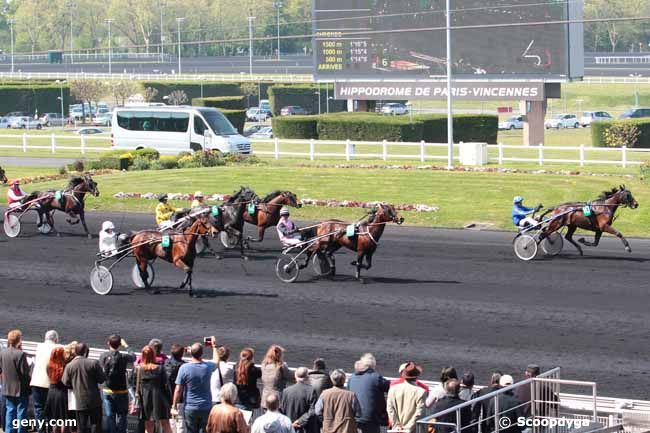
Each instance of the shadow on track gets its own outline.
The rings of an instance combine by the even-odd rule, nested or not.
[[[257,293],[245,292],[239,292],[230,290],[210,289],[193,289],[194,298],[210,298],[233,297],[248,297],[271,298],[279,298],[278,294]],[[187,290],[169,287],[158,286],[160,293],[156,295],[151,295],[142,289],[135,289],[128,292],[112,293],[108,296],[130,296],[139,294],[143,294],[155,297],[174,295],[182,295],[187,297],[188,293]]]

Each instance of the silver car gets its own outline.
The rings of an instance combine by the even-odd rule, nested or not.
[[[502,122],[499,122],[498,129],[502,130],[506,130],[523,129],[524,127],[524,119],[522,115],[518,116],[513,116]]]
[[[584,112],[580,119],[580,123],[583,127],[587,127],[591,125],[592,121],[602,121],[613,120],[613,117],[609,113],[602,111],[590,111],[588,112]]]
[[[30,117],[16,117],[11,123],[11,128],[24,129],[42,129],[43,125],[39,119],[34,119]]]
[[[65,126],[68,122],[68,118],[62,117],[60,113],[45,113],[40,119],[43,125],[48,127],[55,126]]]

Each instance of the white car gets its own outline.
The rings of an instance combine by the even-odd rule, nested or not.
[[[269,139],[273,138],[272,129],[272,127],[265,127],[256,132],[249,136],[249,138],[254,139]]]
[[[498,129],[502,130],[506,130],[523,129],[524,127],[524,117],[520,115],[521,116],[513,116],[502,122],[499,122]]]
[[[103,126],[111,126],[111,123],[113,115],[112,112],[103,112],[96,114],[94,117],[94,123]]]
[[[11,128],[24,129],[42,129],[43,125],[39,119],[34,119],[30,117],[17,117],[12,120],[10,124]]]
[[[108,132],[101,129],[93,127],[84,127],[79,129],[73,132],[76,134],[83,135],[85,135],[100,134]]]
[[[582,127],[587,127],[591,125],[592,121],[602,121],[613,120],[613,117],[609,113],[602,111],[595,112],[584,112],[580,119],[580,123]]]
[[[381,112],[384,114],[393,115],[404,115],[408,113],[408,109],[406,105],[399,103],[390,103],[383,105]]]
[[[246,111],[246,116],[248,121],[263,122],[267,120],[271,115],[270,111],[263,108],[254,107],[250,108]]]
[[[578,119],[576,115],[572,114],[559,114],[554,116],[550,119],[546,121],[545,126],[546,129],[554,128],[558,129],[565,128],[579,128],[580,124]]]
[[[0,128],[10,128],[10,123],[9,118],[5,117],[0,117]]]

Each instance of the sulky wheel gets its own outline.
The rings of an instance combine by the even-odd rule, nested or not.
[[[513,243],[514,251],[518,258],[522,260],[527,261],[534,259],[537,254],[538,247],[537,244],[536,239],[532,236],[525,234],[521,234],[515,238]]]
[[[195,247],[196,255],[200,255],[208,249],[208,241],[206,237],[204,236],[199,236],[196,241]]]
[[[222,231],[219,233],[219,237],[222,244],[226,249],[231,249],[235,248],[238,244],[240,239],[236,236],[226,231]]]
[[[136,262],[133,267],[131,277],[132,277],[132,281],[136,288],[140,288],[141,289],[146,287],[140,275],[139,268]],[[155,279],[155,272],[153,266],[148,262],[147,267],[148,279],[149,287],[151,287]]]
[[[313,255],[312,262],[312,268],[314,273],[318,276],[329,276],[332,272],[332,266],[327,256],[323,253],[320,252]]]
[[[45,218],[45,221],[39,226],[37,226],[37,228],[39,232],[39,233],[47,235],[48,234],[52,232],[52,226],[47,222],[47,218]],[[37,216],[37,225],[40,221],[40,217]]]
[[[293,256],[285,254],[282,254],[278,259],[276,265],[276,274],[278,278],[282,281],[286,283],[290,283],[295,282],[299,275],[300,270],[298,264]]]
[[[112,274],[109,269],[103,266],[99,265],[94,267],[91,271],[90,276],[90,283],[92,288],[94,292],[100,295],[107,295],[112,290],[113,286],[113,278]]]
[[[12,213],[7,213],[9,214],[5,214],[5,218],[3,224],[5,233],[8,237],[13,238],[17,237],[20,233],[21,229],[21,225],[20,220],[17,216]]]
[[[547,255],[551,256],[555,256],[559,254],[562,250],[563,246],[563,238],[561,234],[557,232],[553,232],[547,237],[542,241],[541,245],[543,252]]]

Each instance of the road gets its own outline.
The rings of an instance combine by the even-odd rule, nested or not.
[[[485,383],[493,368],[519,376],[528,363],[538,363],[545,369],[560,365],[565,378],[598,381],[600,395],[649,399],[647,357],[650,317],[647,311],[650,240],[631,239],[634,254],[626,254],[618,240],[606,238],[597,250],[589,250],[583,258],[567,247],[559,257],[523,263],[514,257],[511,245],[512,233],[451,230],[388,226],[365,284],[352,280],[351,254],[338,256],[339,274],[334,280],[314,278],[309,269],[303,271],[297,284],[282,284],[273,273],[279,246],[273,232],[245,264],[228,251],[222,261],[204,257],[196,263],[194,285],[202,297],[192,298],[172,288],[182,280],[182,272],[161,261],[155,263],[160,296],[133,290],[129,278],[131,261],[117,266],[114,294],[103,297],[93,294],[87,283],[98,241],[83,237],[79,226],[65,226],[63,215],[56,215],[64,233],[61,238],[38,236],[30,215],[21,237],[12,240],[0,235],[0,331],[20,327],[28,340],[38,340],[47,329],[58,328],[64,340],[78,339],[101,347],[110,333],[119,332],[138,348],[154,337],[162,337],[167,348],[173,342],[189,343],[214,333],[235,352],[248,344],[256,348],[259,362],[268,344],[279,343],[287,349],[286,358],[292,366],[308,363],[318,355],[326,358],[330,367],[341,367],[349,371],[360,354],[369,350],[377,356],[380,372],[394,376],[400,363],[411,359],[424,364],[426,378],[435,379],[441,366],[450,365],[476,372],[479,383]],[[103,219],[110,219],[122,230],[150,227],[151,215],[91,213],[88,218],[91,231],[97,231]]]

